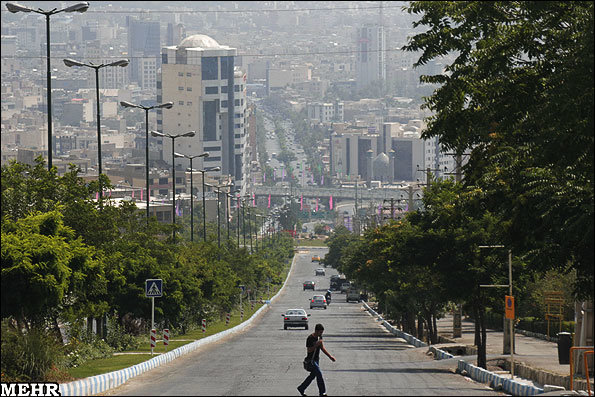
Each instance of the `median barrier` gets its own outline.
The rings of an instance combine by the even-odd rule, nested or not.
[[[470,364],[463,360],[459,360],[457,369],[460,374],[463,371],[474,380],[479,382],[489,384],[490,388],[499,389],[516,396],[531,396],[543,393],[543,389],[530,385],[525,384],[511,379],[508,379],[479,367]],[[376,312],[372,309],[364,302],[364,308],[373,315],[383,320],[383,325],[392,333],[398,337],[404,339],[409,343],[417,347],[423,347],[428,345],[409,334],[395,328],[385,320]],[[433,352],[436,359],[447,359],[454,358],[455,356],[440,349],[430,346],[429,350]]]
[[[67,383],[60,384],[60,392],[62,396],[84,396],[102,393],[110,389],[118,387],[130,379],[154,368],[167,363],[179,357],[195,350],[199,347],[219,340],[225,337],[242,331],[254,322],[256,319],[270,308],[270,304],[279,296],[286,286],[295,263],[297,256],[294,256],[286,279],[280,290],[263,306],[254,313],[249,319],[238,325],[232,328],[187,344],[173,350],[165,354],[161,354],[146,361],[124,369],[104,374],[93,376]]]

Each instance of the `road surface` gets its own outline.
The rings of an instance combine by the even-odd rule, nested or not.
[[[328,395],[503,395],[450,371],[457,366],[453,360],[434,361],[426,355],[427,348],[415,348],[384,330],[362,307],[360,303],[345,303],[345,294],[335,293],[328,309],[309,309],[309,299],[314,293],[310,290],[303,291],[302,282],[309,279],[316,282],[316,294],[323,294],[329,286],[329,277],[337,272],[329,267],[325,276],[315,276],[315,269],[321,265],[310,260],[313,255],[324,256],[328,248],[299,249],[287,286],[272,306],[252,327],[240,334],[196,351],[134,378],[122,386],[106,393],[126,395],[246,395],[250,396],[299,395],[296,388],[307,375],[301,364],[306,354],[305,341],[317,322],[325,326],[324,340],[327,350],[337,358],[334,364],[321,352],[321,366],[326,382]],[[310,330],[292,328],[283,330],[282,314],[286,309],[302,307],[310,314]],[[305,392],[309,395],[319,395],[315,380]]]

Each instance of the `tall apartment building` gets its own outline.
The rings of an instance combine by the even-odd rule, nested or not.
[[[380,26],[366,24],[362,28],[357,28],[356,43],[357,52],[356,63],[356,83],[358,89],[366,87],[374,81],[386,81],[386,41],[384,28]]]
[[[162,62],[160,78],[157,82],[157,99],[158,103],[170,101],[174,102],[174,108],[157,113],[157,123],[160,131],[171,134],[177,134],[195,130],[197,134],[191,138],[180,138],[175,140],[175,151],[189,155],[194,155],[209,151],[210,156],[199,162],[193,162],[194,167],[209,166],[221,166],[220,175],[231,175],[236,186],[240,187],[243,177],[243,166],[249,162],[245,153],[247,120],[246,111],[246,75],[234,66],[234,57],[237,53],[237,49],[219,44],[209,36],[197,34],[186,38],[177,46],[165,46],[162,51]],[[171,164],[171,139],[163,139],[163,160]],[[179,157],[174,163],[180,167],[189,165],[189,160]]]
[[[128,52],[130,59],[130,64],[127,68],[129,72],[129,76],[130,82],[136,82],[141,88],[146,89],[154,88],[156,81],[156,73],[160,66],[161,55],[160,52],[161,48],[160,21],[140,20],[133,17],[127,17],[128,35]]]

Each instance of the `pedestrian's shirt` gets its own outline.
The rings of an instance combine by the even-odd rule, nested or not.
[[[313,360],[317,362],[319,361],[320,347],[319,345],[313,352],[308,352],[307,357],[308,360],[312,360],[312,356],[314,355],[314,356]],[[309,335],[306,341],[306,347],[309,348],[315,345],[319,338],[312,335]]]

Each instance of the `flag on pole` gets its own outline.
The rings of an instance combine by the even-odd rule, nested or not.
[[[96,199],[98,202],[99,198],[99,192],[96,192]]]
[[[329,201],[329,209],[332,210],[333,210],[333,201],[332,196],[331,194]]]
[[[303,195],[301,195],[300,200],[300,211],[304,210],[303,209]]]
[[[268,197],[268,203],[267,208],[270,208],[271,200],[271,194],[269,194]]]
[[[324,185],[324,175],[321,175],[321,185]]]
[[[263,173],[263,183],[267,182],[266,181],[266,169]]]
[[[143,198],[143,190],[141,187],[140,195],[140,199],[142,202]]]
[[[256,206],[255,199],[255,193],[252,193],[252,202],[254,208]]]
[[[179,216],[181,215],[180,208],[180,203],[179,200],[176,204],[176,215]]]
[[[318,212],[318,204],[319,200],[317,197],[316,202],[316,212]]]
[[[135,192],[133,188],[132,193],[132,198],[136,197],[135,196]]]

